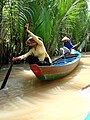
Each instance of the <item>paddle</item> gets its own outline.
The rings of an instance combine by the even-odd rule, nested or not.
[[[62,55],[58,57],[54,60],[52,60],[52,65],[54,63],[65,56],[63,53]]]
[[[78,43],[73,46],[72,49],[77,49],[79,47],[80,43],[79,41]]]
[[[79,54],[76,53],[74,54],[67,55],[63,54],[55,59],[56,60],[52,60],[52,64],[59,60],[59,59],[64,58],[65,60],[65,64],[66,62],[66,58],[70,58],[68,57],[72,58],[70,57],[75,57]]]
[[[14,64],[14,61],[12,61],[7,73],[5,77],[1,86],[0,90],[4,88],[7,82],[9,76],[11,72],[13,64]],[[24,31],[22,35],[22,37],[19,44],[18,43],[17,51],[15,55],[15,58],[17,56],[21,43],[21,42],[24,37],[25,33],[25,28]]]

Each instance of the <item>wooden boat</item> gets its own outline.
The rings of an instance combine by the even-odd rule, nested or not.
[[[30,67],[33,72],[39,80],[52,80],[60,78],[65,76],[74,70],[78,64],[80,60],[81,55],[79,54],[81,53],[75,50],[72,51],[70,55],[65,55],[65,56],[63,55],[59,57],[52,61],[52,65],[48,66],[39,66],[36,64],[31,64]]]

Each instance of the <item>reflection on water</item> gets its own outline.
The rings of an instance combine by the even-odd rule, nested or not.
[[[81,89],[89,84],[90,84],[90,56],[88,55],[82,55],[82,57],[79,65],[72,73],[65,77],[64,78],[51,81],[39,81],[34,75],[31,70],[30,70],[28,65],[14,65],[13,67],[7,83],[4,89],[0,91],[0,120],[8,120],[6,119],[13,120],[84,120],[87,114],[90,110],[90,87],[85,88],[87,89]],[[0,70],[0,85],[1,85],[3,81],[9,66],[7,68],[7,66]]]

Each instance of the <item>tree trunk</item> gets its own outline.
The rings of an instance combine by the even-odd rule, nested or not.
[[[1,0],[0,9],[0,23],[2,22],[2,16],[3,4],[3,0]],[[0,40],[1,38],[1,26],[2,28],[1,24],[0,25]]]

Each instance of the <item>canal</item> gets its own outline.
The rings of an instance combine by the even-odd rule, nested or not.
[[[80,62],[77,68],[71,73],[65,77],[63,78],[51,81],[39,81],[35,76],[31,70],[29,68],[28,64],[21,64],[17,65],[17,64],[13,66],[11,73],[8,79],[8,81],[4,89],[0,91],[0,120],[82,120],[86,117],[90,110],[90,89],[89,85],[88,87],[86,86],[90,84],[90,54],[87,54],[83,53]],[[9,66],[8,64],[8,66],[4,66],[0,71],[0,85],[1,85],[8,70]]]

